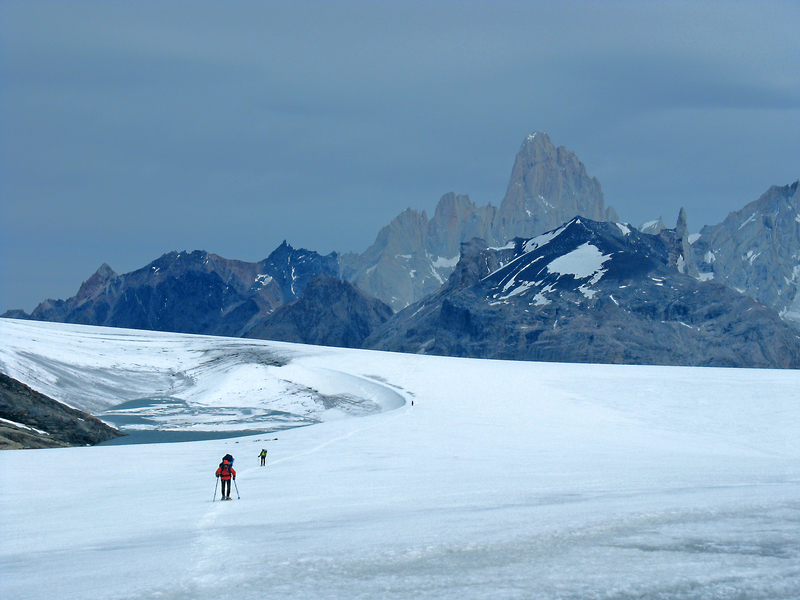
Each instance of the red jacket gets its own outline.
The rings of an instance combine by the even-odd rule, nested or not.
[[[223,480],[230,480],[232,475],[235,480],[236,473],[232,466],[228,465],[221,465],[216,472],[216,476],[219,477]]]

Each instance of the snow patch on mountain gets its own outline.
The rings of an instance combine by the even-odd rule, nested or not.
[[[686,271],[686,267],[687,265],[683,255],[679,255],[679,256],[676,263],[676,267],[678,271],[683,275]]]
[[[761,255],[761,252],[756,253],[755,254],[753,250],[749,250],[746,255],[742,257],[742,260],[748,261],[751,266],[755,260]]]
[[[553,291],[552,285],[548,285],[535,295],[531,304],[533,306],[545,306],[551,304],[552,300],[548,299],[545,294]]]
[[[756,216],[757,216],[757,213],[754,213],[740,225],[739,230],[743,229],[746,225],[754,221]]]
[[[561,275],[571,275],[578,279],[593,278],[593,283],[597,282],[604,271],[602,270],[603,264],[612,257],[609,255],[605,255],[595,246],[587,242],[574,250],[551,261],[547,268],[549,272]]]
[[[50,433],[39,429],[10,420],[4,418],[0,418],[0,423],[5,423],[24,430],[33,431],[42,435],[50,436]]]
[[[259,286],[263,288],[274,280],[273,277],[267,274],[261,274],[256,276],[255,283]]]
[[[664,226],[661,218],[646,222],[642,224],[639,228],[640,232],[649,234],[656,235],[662,230]]]
[[[526,241],[523,247],[523,252],[528,253],[536,250],[546,245],[563,233],[569,224],[566,224],[559,228]]]
[[[510,241],[505,245],[501,247],[489,247],[486,249],[496,251],[515,249],[515,243],[514,241]]]
[[[536,285],[532,282],[525,282],[519,285],[516,285],[516,281],[512,280],[507,285],[505,289],[511,287],[511,291],[505,295],[498,298],[501,300],[506,300],[511,297],[520,295],[526,292],[530,289]]]
[[[448,268],[452,269],[456,266],[461,256],[457,255],[451,258],[438,257],[434,260],[431,263],[434,268]]]

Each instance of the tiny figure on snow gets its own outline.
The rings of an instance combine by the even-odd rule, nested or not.
[[[267,454],[267,450],[263,448],[258,456],[260,457],[261,461],[261,466],[265,466],[265,462]]]
[[[231,488],[231,479],[236,480],[236,473],[232,466],[233,459],[229,460],[223,460],[216,472],[216,475],[221,481],[222,500],[231,500],[230,494]]]

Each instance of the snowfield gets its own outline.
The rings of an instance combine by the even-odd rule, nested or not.
[[[94,414],[127,430],[190,431],[265,431],[399,408],[406,402],[394,389],[369,377],[355,377],[347,372],[316,367],[297,360],[303,352],[301,346],[286,344],[102,328],[5,320],[0,323],[0,370],[39,391],[68,405]]]
[[[800,599],[800,373],[793,371],[710,369],[509,362],[446,358],[6,320],[0,320],[0,370],[60,400],[99,413],[128,402],[146,409],[140,426],[179,429],[196,427],[250,430],[261,424],[269,433],[210,441],[2,452],[0,464],[7,479],[0,492],[3,539],[0,545],[0,596],[4,599],[236,599],[472,598],[633,599]],[[234,454],[240,500],[220,503],[214,472],[224,453]],[[158,398],[184,408],[158,415]],[[261,447],[269,451],[266,468],[258,466]]]

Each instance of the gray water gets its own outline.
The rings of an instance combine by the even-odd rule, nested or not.
[[[153,397],[129,400],[99,413],[95,415],[127,435],[103,442],[97,445],[117,445],[184,442],[268,435],[280,430],[313,424],[315,420],[285,412],[268,410],[260,410],[256,416],[253,409],[239,409],[234,407],[194,408],[183,400],[171,397]],[[241,413],[240,426],[244,425],[243,429],[231,430],[178,430],[160,429],[165,425],[155,418],[168,415],[178,421],[182,415],[195,415],[201,413],[206,415],[218,412],[231,424],[230,413]],[[148,429],[126,429],[130,426],[144,426]]]
[[[250,437],[273,432],[255,431],[178,431],[143,430],[123,431],[126,435],[96,444],[101,446],[158,443],[171,443],[233,438],[240,437]],[[265,439],[274,439],[270,437]]]

